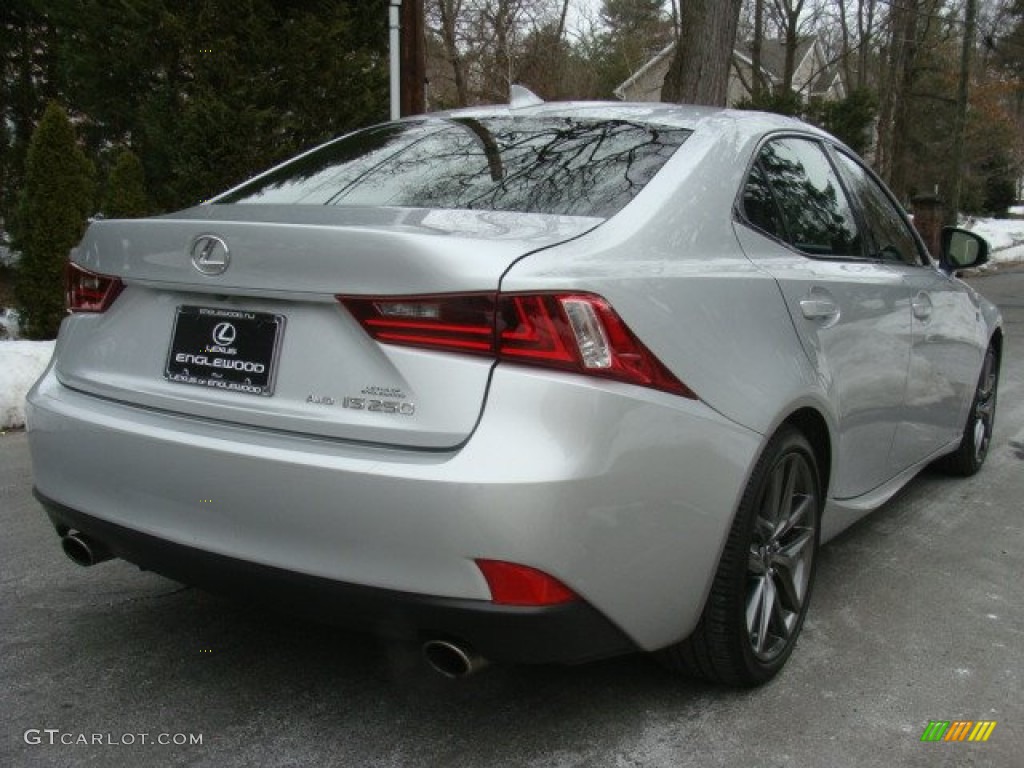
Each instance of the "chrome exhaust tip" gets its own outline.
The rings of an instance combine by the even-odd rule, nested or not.
[[[84,567],[88,567],[113,558],[113,554],[102,544],[80,532],[71,532],[61,537],[61,547],[66,556],[76,564]]]
[[[440,674],[451,679],[458,679],[466,677],[486,667],[490,662],[457,643],[443,640],[430,640],[421,647],[424,658],[430,667]]]

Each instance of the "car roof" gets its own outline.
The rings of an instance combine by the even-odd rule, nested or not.
[[[727,128],[738,135],[749,136],[788,130],[811,133],[821,136],[828,136],[825,132],[799,119],[772,113],[704,106],[655,102],[568,101],[564,102],[543,102],[526,106],[499,105],[472,107],[432,113],[418,117],[461,118],[506,117],[561,117],[597,120],[626,120],[684,128],[696,131],[707,128],[722,131]]]

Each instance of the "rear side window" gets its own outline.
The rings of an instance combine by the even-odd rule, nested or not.
[[[286,164],[220,198],[215,203],[374,206],[485,210],[608,217],[623,207],[646,185],[691,132],[686,129],[616,120],[582,120],[566,118],[498,117],[437,119],[381,126],[344,137]]]
[[[852,208],[836,173],[822,147],[816,141],[794,138],[772,140],[762,148],[744,191],[744,212],[748,221],[809,255],[846,258],[863,256],[860,234]]]
[[[749,221],[763,231],[781,240],[786,240],[786,236],[778,206],[764,176],[759,164],[755,164],[749,176],[744,190],[743,203],[745,213]]]

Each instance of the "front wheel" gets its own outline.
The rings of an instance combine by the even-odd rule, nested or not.
[[[821,483],[815,453],[803,434],[787,425],[770,440],[758,462],[745,491],[724,550],[701,618],[691,637],[660,652],[661,660],[669,666],[710,680],[736,686],[754,686],[768,681],[782,668],[794,647],[808,609],[820,537]]]

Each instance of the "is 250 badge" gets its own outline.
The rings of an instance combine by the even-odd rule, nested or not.
[[[403,401],[356,397],[345,397],[342,401],[342,407],[355,410],[362,410],[373,412],[411,416],[415,413],[415,404]]]

